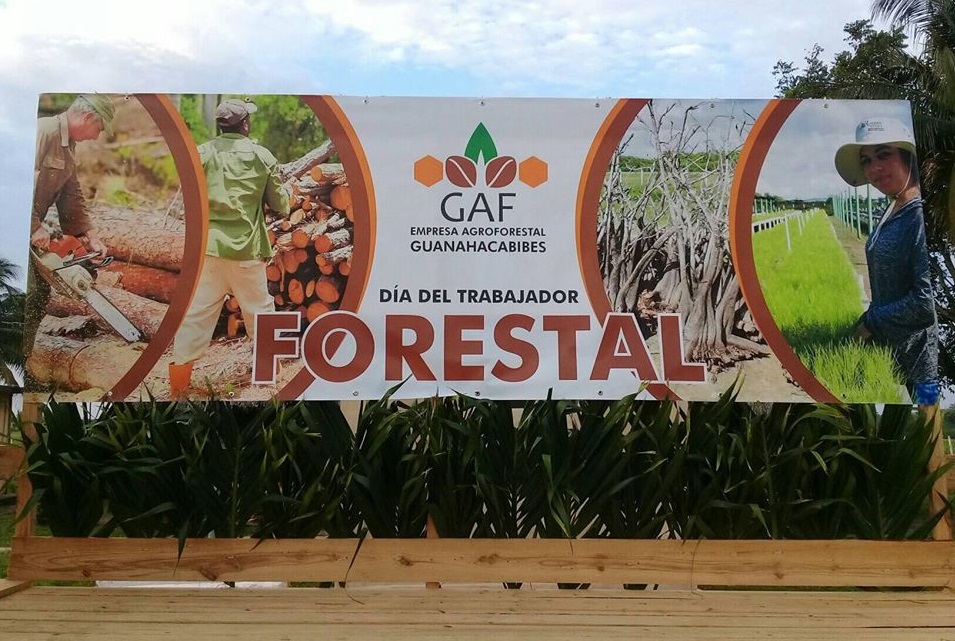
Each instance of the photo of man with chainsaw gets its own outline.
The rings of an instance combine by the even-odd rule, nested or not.
[[[31,221],[31,268],[29,272],[27,304],[25,318],[24,347],[27,360],[31,355],[38,327],[50,296],[51,282],[82,291],[90,285],[81,273],[87,270],[78,266],[80,256],[87,256],[86,261],[106,258],[107,248],[95,233],[77,174],[75,153],[76,143],[95,140],[105,131],[109,132],[114,115],[114,107],[108,95],[82,94],[77,96],[66,111],[58,115],[38,119],[34,191]],[[62,237],[54,239],[44,222],[51,207],[55,207]],[[68,265],[56,257],[64,254],[76,257],[77,265]]]

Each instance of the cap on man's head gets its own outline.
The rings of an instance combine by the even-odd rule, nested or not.
[[[232,98],[221,101],[215,111],[216,121],[219,126],[234,126],[256,111],[257,107],[254,103]]]
[[[115,114],[113,103],[107,95],[101,94],[79,94],[74,102],[87,105],[92,111],[100,117],[107,135],[112,135],[112,131],[111,124]]]

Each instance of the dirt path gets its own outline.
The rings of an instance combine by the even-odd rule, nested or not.
[[[691,401],[711,401],[716,400],[739,379],[742,384],[737,400],[743,402],[812,402],[812,398],[790,380],[780,362],[774,355],[737,362],[733,368],[715,374],[710,373],[706,381],[698,384],[691,383],[673,384],[668,385],[681,399]],[[647,339],[647,345],[654,361],[660,363],[659,341],[656,334]]]
[[[739,375],[742,384],[737,400],[744,402],[812,402],[813,399],[789,379],[781,364],[775,356],[767,356],[737,363],[737,368],[726,370],[711,376],[705,385],[683,384],[675,384],[670,387],[684,400],[714,400],[734,383]]]
[[[857,275],[863,294],[863,308],[867,308],[871,298],[871,292],[868,275],[868,270],[865,255],[865,237],[857,237],[854,230],[846,226],[836,218],[830,218],[830,224],[837,239],[844,249]]]

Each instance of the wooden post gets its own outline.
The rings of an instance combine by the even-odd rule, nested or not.
[[[944,464],[946,460],[944,449],[944,440],[942,430],[942,412],[936,404],[932,406],[919,406],[920,411],[932,424],[933,428],[932,433],[935,440],[935,447],[929,465],[929,472],[932,473]],[[946,507],[946,499],[948,495],[947,478],[943,476],[935,481],[930,499],[930,511],[934,513]],[[938,540],[952,540],[953,536],[952,532],[951,513],[940,520],[933,530],[933,539]]]
[[[24,401],[21,413],[21,425],[22,435],[36,441],[37,435],[35,425],[39,417],[39,404],[32,401]],[[19,515],[26,506],[32,495],[32,485],[27,475],[25,474],[18,478],[17,487],[17,505],[16,511]],[[31,513],[17,523],[15,530],[15,537],[27,537],[33,535],[35,523],[35,512]]]
[[[426,529],[426,534],[428,539],[437,539],[439,536],[434,522],[430,514],[427,516]],[[441,589],[441,583],[429,581],[425,584],[427,590]]]

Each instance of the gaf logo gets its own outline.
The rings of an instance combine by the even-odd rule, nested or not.
[[[507,187],[516,179],[530,187],[535,188],[546,182],[548,167],[546,162],[535,156],[531,156],[519,162],[512,157],[499,155],[494,141],[483,123],[479,123],[472,134],[465,148],[463,155],[451,155],[443,162],[430,154],[420,158],[414,162],[414,179],[426,187],[432,187],[445,179],[453,185],[460,188],[471,188],[485,186],[492,189],[501,189]],[[478,184],[479,174],[483,179],[483,185]]]

